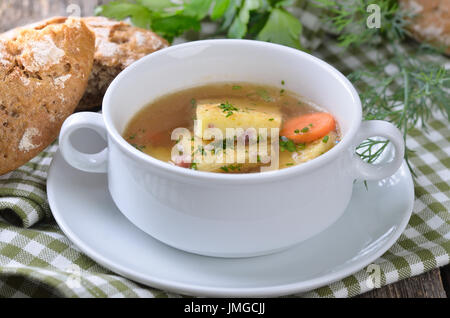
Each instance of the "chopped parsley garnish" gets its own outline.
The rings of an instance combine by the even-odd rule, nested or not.
[[[237,85],[233,85],[235,86],[232,86],[232,90],[238,90],[242,89],[242,86]]]
[[[131,140],[135,139],[136,135],[137,134],[132,134],[134,135],[129,136],[130,141]]]
[[[257,163],[261,163],[261,159],[260,155],[257,155]]]
[[[223,112],[227,114],[226,117],[228,117],[232,116],[234,111],[239,111],[239,109],[235,107],[231,104],[227,102],[225,103],[223,103],[218,106]]]
[[[328,135],[326,136],[322,139],[323,143],[327,143],[329,139],[329,136]]]
[[[191,163],[190,168],[193,170],[198,170],[197,163]]]
[[[239,171],[241,170],[241,166],[239,165],[234,166],[236,165],[230,165],[229,168],[233,171],[237,170]]]
[[[224,166],[223,166],[219,168],[225,172],[236,171],[241,171],[241,165],[236,165],[230,164],[232,165]]]
[[[280,94],[284,94],[285,90],[286,89],[281,89],[280,92]]]
[[[301,143],[296,145],[298,150],[304,150],[306,148],[306,144],[305,143]]]
[[[305,127],[300,131],[303,133],[307,133],[309,131],[309,127]]]
[[[265,101],[267,102],[271,102],[272,100],[271,96],[269,95],[268,91],[262,88],[261,88],[256,91],[256,92],[260,97],[261,98]]]
[[[293,163],[287,163],[286,166],[293,166],[295,164]]]
[[[192,108],[195,108],[197,106],[197,102],[196,99],[192,98],[191,100],[191,104]]]
[[[143,150],[147,147],[143,145],[131,144],[131,145],[140,151],[143,152]]]
[[[285,81],[283,79],[281,82],[282,85],[285,85]]]
[[[281,138],[280,136],[280,141],[279,143],[281,151],[285,151],[286,150],[290,152],[295,152],[296,150],[296,145],[292,140],[285,138],[287,137],[282,136]]]
[[[295,134],[299,134],[300,132],[299,128],[298,130],[297,128],[294,132]]]
[[[274,121],[274,118],[270,118],[269,121]]]

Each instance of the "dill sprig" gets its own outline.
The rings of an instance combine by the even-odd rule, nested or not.
[[[358,146],[357,148],[357,152],[361,158],[369,163],[373,163],[379,158],[386,148],[389,142],[390,141],[384,140],[378,140],[369,138]]]
[[[426,45],[415,46],[413,51],[407,51],[404,43],[410,34],[408,30],[408,26],[414,18],[413,14],[399,7],[397,0],[381,0],[374,2],[370,0],[315,0],[317,6],[323,9],[322,18],[331,32],[337,35],[337,40],[342,47],[355,47],[376,51],[381,48],[388,51],[384,56],[380,56],[373,64],[367,65],[347,76],[359,89],[365,120],[387,120],[396,125],[402,132],[405,140],[410,129],[419,125],[426,133],[427,129],[427,122],[434,117],[435,112],[442,112],[450,121],[450,71],[444,67],[438,50]],[[372,138],[365,141],[357,148],[357,152],[363,160],[373,164],[387,148],[389,141]],[[366,25],[370,15],[368,8],[371,3],[378,4],[381,23],[380,28],[370,28]],[[409,160],[411,149],[406,149],[405,156],[406,162],[413,173]]]
[[[374,45],[381,43],[383,39],[387,39],[396,41],[404,39],[409,34],[407,27],[411,20],[412,14],[404,10],[399,10],[398,0],[380,0],[375,2],[372,0],[314,0],[314,5],[324,10],[322,18],[330,32],[338,34],[338,38],[339,44],[345,47],[354,46],[358,46],[367,44]],[[368,10],[370,4],[376,4],[379,8],[381,24],[379,28],[367,28],[367,22],[371,13]]]
[[[386,120],[392,122],[402,131],[405,141],[409,130],[417,126],[427,131],[429,121],[436,112],[443,113],[450,121],[450,71],[439,62],[433,61],[419,50],[419,53],[395,52],[391,58],[379,61],[374,65],[365,69],[358,70],[349,75],[349,79],[360,88],[360,96],[363,104],[364,118],[368,120]],[[381,142],[370,138],[358,147],[360,156],[369,162],[375,161],[386,148],[387,141],[380,147]],[[411,151],[407,149],[405,157],[409,166],[408,156]]]

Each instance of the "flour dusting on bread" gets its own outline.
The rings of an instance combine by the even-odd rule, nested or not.
[[[39,130],[36,128],[27,128],[21,139],[18,147],[20,151],[27,152],[28,152],[40,146],[40,144],[34,144],[33,142],[33,138],[39,135]]]
[[[41,70],[50,68],[50,67],[59,63],[65,54],[64,50],[57,47],[50,35],[45,35],[42,40],[38,41],[32,41],[26,44],[26,48],[27,47],[31,53],[30,55],[31,59],[25,58],[22,59],[22,63],[28,71],[35,72]]]
[[[65,82],[73,75],[69,74],[67,74],[58,77],[54,79],[54,85],[60,88],[64,88],[65,86]]]

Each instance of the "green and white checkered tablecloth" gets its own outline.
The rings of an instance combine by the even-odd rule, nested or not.
[[[0,297],[50,297],[55,296],[78,297],[171,297],[175,295],[143,286],[121,277],[105,269],[81,253],[79,249],[66,238],[53,219],[46,197],[46,184],[47,172],[53,155],[57,149],[56,143],[25,165],[13,172],[0,177]],[[407,145],[414,151],[410,158],[414,170],[417,175],[415,182],[415,201],[413,213],[407,228],[395,245],[375,262],[382,269],[381,285],[389,284],[430,270],[448,264],[450,260],[450,134],[448,119],[439,116],[430,123],[431,130],[427,133],[415,128],[408,136]],[[373,54],[359,49],[345,50],[337,46],[333,38],[320,36],[320,23],[311,11],[296,11],[305,27],[305,37],[304,42],[313,54],[329,62],[346,74],[367,64],[374,62]],[[302,295],[309,297],[343,297],[354,296],[369,290],[367,282],[369,273],[364,269],[342,280]],[[81,277],[81,281],[75,281],[73,277]],[[318,41],[319,37],[326,40]]]

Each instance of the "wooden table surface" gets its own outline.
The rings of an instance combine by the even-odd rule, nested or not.
[[[14,27],[26,24],[57,15],[77,15],[85,16],[92,15],[96,6],[110,0],[0,0],[0,32],[8,30]],[[393,298],[412,297],[443,298],[450,297],[450,265],[443,268],[433,270],[427,273],[380,288],[359,296],[363,298],[373,298],[388,297]]]

